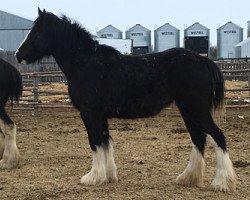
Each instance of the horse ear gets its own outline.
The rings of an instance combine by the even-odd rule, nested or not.
[[[43,9],[43,13],[46,13],[46,11],[47,10]]]
[[[38,6],[38,15],[41,16],[42,14],[42,12]]]

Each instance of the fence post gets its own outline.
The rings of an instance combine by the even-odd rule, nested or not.
[[[38,109],[39,97],[38,90],[39,78],[38,76],[34,76],[34,86],[33,91],[34,97],[33,101],[34,105],[34,110],[33,114],[36,116],[38,113]]]
[[[250,72],[248,72],[248,88],[250,88]],[[250,90],[249,92],[249,97],[250,95]]]

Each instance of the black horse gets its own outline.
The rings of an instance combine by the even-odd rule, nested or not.
[[[177,105],[192,139],[193,147],[190,157],[190,161],[184,172],[177,177],[177,183],[190,186],[200,186],[202,182],[204,163],[203,157],[207,134],[211,136],[215,142],[217,158],[217,173],[212,184],[214,189],[225,191],[234,187],[235,175],[232,164],[227,152],[225,138],[221,130],[217,127],[212,118],[211,113],[212,108],[217,108],[222,103],[224,95],[224,81],[221,73],[217,66],[210,60],[195,53],[181,48],[173,49],[160,53],[139,56],[123,55],[113,48],[108,46],[98,44],[85,29],[75,22],[71,22],[66,16],[58,17],[51,13],[38,9],[39,16],[35,21],[31,31],[16,53],[16,57],[19,62],[25,61],[31,63],[38,61],[44,57],[52,55],[55,59],[67,78],[69,94],[73,104],[79,111],[88,133],[89,142],[93,153],[93,160],[91,172],[82,177],[81,182],[90,185],[94,185],[117,180],[116,167],[113,156],[113,147],[108,128],[108,118],[127,118],[131,119],[151,116],[157,114],[165,107],[173,102]]]
[[[0,58],[0,160],[0,169],[9,169],[13,168],[17,166],[19,161],[19,153],[16,144],[16,126],[6,112],[5,107],[8,100],[10,100],[12,105],[14,100],[19,100],[19,98],[22,93],[22,81],[21,76],[17,69],[13,66]]]

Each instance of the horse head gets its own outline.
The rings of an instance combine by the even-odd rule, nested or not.
[[[42,12],[39,7],[38,10],[38,16],[34,23],[32,28],[31,30],[22,43],[16,52],[16,57],[19,63],[23,61],[27,63],[33,63],[42,59],[43,57],[48,56],[51,54],[49,38],[48,33],[48,26],[49,20],[51,17],[55,17],[54,15],[45,11],[45,8]]]

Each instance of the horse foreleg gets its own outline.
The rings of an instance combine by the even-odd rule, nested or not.
[[[18,165],[19,161],[19,153],[18,149],[16,145],[16,125],[13,123],[7,124],[0,120],[0,123],[1,129],[5,137],[1,136],[2,143],[3,141],[4,143],[4,150],[2,155],[2,159],[0,161],[0,169],[10,169],[14,168]],[[4,138],[4,141],[3,140]]]
[[[113,153],[113,149],[111,140],[109,136],[106,119],[104,119],[97,113],[81,113],[81,115],[87,130],[90,146],[92,150],[92,167],[89,173],[85,175],[81,178],[81,183],[88,185],[99,185],[108,182],[113,181],[117,181],[116,166],[114,162]]]

